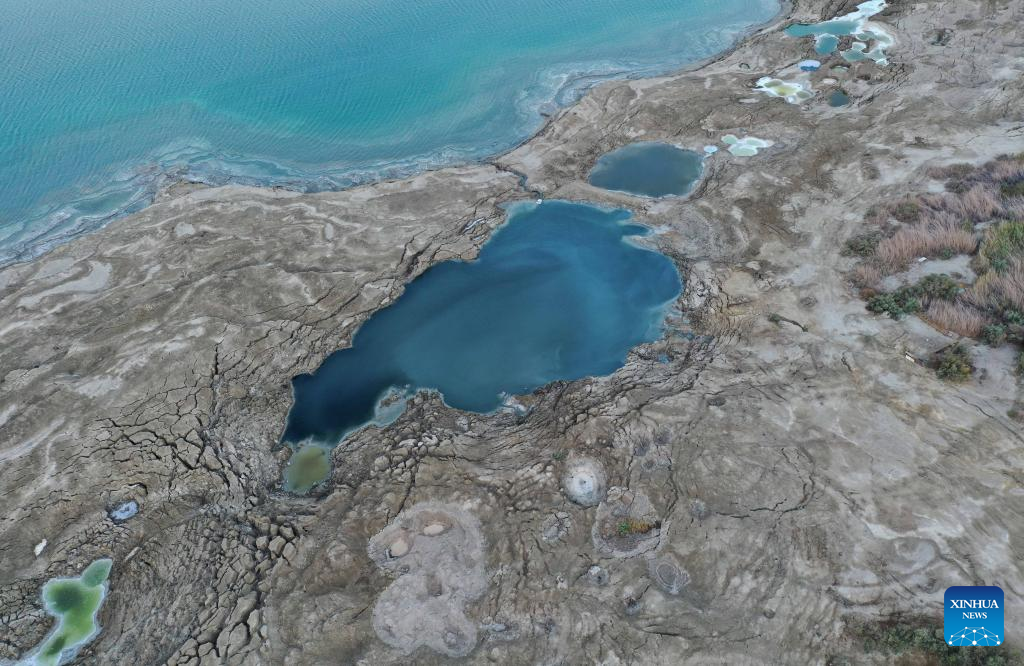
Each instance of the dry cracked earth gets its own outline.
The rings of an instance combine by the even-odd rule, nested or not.
[[[114,559],[99,635],[75,656],[80,664],[751,664],[928,663],[928,657],[865,650],[853,627],[904,619],[940,626],[943,589],[956,584],[999,584],[1006,592],[1008,643],[1020,649],[1024,604],[1024,427],[1008,415],[1022,400],[1007,351],[976,347],[976,379],[952,386],[917,362],[953,340],[916,319],[896,321],[869,314],[846,276],[854,262],[840,253],[872,204],[938,187],[928,168],[1024,150],[1024,0],[898,0],[876,18],[897,37],[888,67],[859,62],[841,77],[854,104],[833,109],[822,94],[799,106],[753,92],[754,82],[810,55],[811,43],[779,32],[791,20],[821,20],[852,10],[854,2],[798,0],[778,20],[715,61],[675,76],[605,84],[553,118],[533,139],[493,163],[428,172],[411,179],[316,195],[270,190],[174,186],[144,211],[0,273],[0,660],[27,654],[53,626],[38,593],[47,578],[77,574],[99,556]],[[675,260],[688,285],[661,341],[635,349],[625,367],[610,376],[551,385],[520,399],[527,412],[461,413],[424,394],[393,425],[357,432],[332,453],[332,477],[306,497],[282,492],[279,479],[289,451],[279,446],[293,375],[313,370],[416,276],[440,260],[471,258],[504,218],[500,204],[540,196],[622,206],[659,232],[645,240]],[[753,158],[716,154],[695,194],[685,199],[642,200],[589,187],[585,177],[599,154],[641,138],[699,148],[728,133],[756,135],[776,143]],[[139,515],[115,522],[110,509],[136,500]]]

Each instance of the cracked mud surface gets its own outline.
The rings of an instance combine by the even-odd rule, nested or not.
[[[1024,151],[1024,0],[897,2],[877,18],[897,37],[887,69],[859,62],[842,79],[853,105],[829,108],[825,83],[800,107],[752,92],[756,81],[808,56],[809,44],[768,27],[717,61],[678,76],[606,84],[560,114],[532,140],[490,165],[457,168],[332,194],[304,195],[270,190],[174,188],[152,207],[27,263],[0,270],[0,497],[0,660],[19,658],[51,628],[38,592],[48,578],[76,573],[101,556],[115,560],[97,638],[78,653],[78,663],[193,664],[445,663],[458,656],[466,663],[815,663],[837,654],[883,663],[886,655],[866,655],[848,637],[847,622],[905,614],[938,619],[945,586],[996,583],[1006,592],[1008,617],[1024,617],[1024,435],[1007,413],[1022,398],[1000,354],[979,348],[980,377],[965,386],[950,386],[904,356],[924,357],[952,341],[922,323],[871,316],[843,275],[854,263],[839,253],[872,204],[938,186],[925,175],[930,166]],[[675,260],[688,285],[663,340],[637,349],[612,376],[552,385],[519,400],[529,413],[463,414],[421,395],[393,425],[360,431],[334,450],[331,481],[308,498],[279,491],[287,451],[277,448],[295,374],[312,370],[423,269],[451,257],[470,258],[504,217],[498,205],[535,195],[625,206],[660,233],[645,240]],[[590,187],[586,175],[599,154],[636,140],[663,140],[697,149],[731,132],[775,141],[754,158],[717,153],[689,199],[643,200]],[[582,506],[563,492],[568,466],[585,457],[601,464],[606,504],[627,492],[650,503],[635,519],[659,534],[632,557],[594,543],[603,505]],[[394,569],[377,546],[419,516],[425,506],[479,540],[480,559],[452,592],[457,558],[439,546],[435,566]],[[398,637],[388,641],[375,620],[404,609],[411,598],[461,630],[454,639],[391,621]],[[807,0],[790,9],[798,20],[830,18],[855,3]],[[115,521],[110,511],[135,500],[138,515]],[[621,540],[613,521],[604,545]]]

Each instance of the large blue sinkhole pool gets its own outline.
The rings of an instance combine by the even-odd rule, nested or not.
[[[641,142],[628,145],[606,154],[599,159],[591,172],[589,180],[590,184],[609,190],[620,191],[640,196],[657,197],[688,194],[703,173],[703,160],[700,154],[668,144],[657,142]]]
[[[508,222],[482,247],[477,260],[441,262],[413,281],[394,304],[374,314],[354,335],[351,347],[331,354],[316,371],[293,379],[294,401],[282,440],[293,446],[324,448],[335,445],[352,430],[400,414],[405,397],[420,389],[436,389],[451,408],[484,413],[498,408],[509,395],[526,393],[550,382],[608,374],[621,367],[632,347],[659,339],[666,312],[682,290],[681,278],[670,258],[632,242],[648,230],[629,221],[630,213],[570,202],[549,201],[542,204],[515,204],[508,209]],[[290,467],[306,465],[319,477],[326,467],[321,453],[299,450]],[[285,486],[302,492],[311,485],[296,468]]]

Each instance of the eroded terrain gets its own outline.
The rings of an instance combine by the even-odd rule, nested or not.
[[[849,276],[857,262],[841,253],[872,206],[912,193],[942,190],[932,168],[1024,152],[1024,1],[897,2],[874,18],[894,37],[887,66],[814,55],[814,42],[781,33],[791,21],[816,22],[851,12],[855,3],[808,0],[715,62],[672,77],[606,84],[554,118],[534,139],[490,165],[450,169],[338,193],[305,196],[273,190],[173,188],[155,206],[32,261],[0,270],[0,493],[7,507],[0,523],[0,659],[16,659],[36,646],[53,626],[38,592],[48,578],[73,575],[103,556],[114,560],[97,638],[78,653],[80,663],[395,663],[528,663],[888,663],[893,653],[864,649],[863,634],[888,621],[940,626],[942,591],[952,584],[998,584],[1006,591],[1007,618],[1024,617],[1024,469],[1020,393],[1009,350],[969,345],[978,371],[966,384],[943,383],[921,360],[957,340],[913,318],[898,321],[868,312]],[[518,399],[524,408],[484,415],[456,412],[429,395],[417,397],[394,425],[362,430],[332,451],[332,479],[303,498],[279,489],[288,449],[277,446],[291,400],[289,380],[348,343],[357,326],[431,264],[453,257],[471,258],[503,217],[499,204],[538,196],[621,205],[659,232],[643,241],[674,258],[687,287],[661,341],[638,348],[612,376],[553,385]],[[586,184],[597,157],[636,140],[719,147],[690,198],[639,199]],[[824,65],[806,76],[815,96],[796,105],[755,91],[761,77],[788,78],[796,62],[814,56]],[[731,156],[719,138],[729,135],[772,141],[752,157]],[[835,88],[850,95],[848,107],[828,105]]]

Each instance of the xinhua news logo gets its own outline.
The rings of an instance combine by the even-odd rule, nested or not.
[[[999,646],[1004,640],[1004,594],[1002,589],[996,586],[954,586],[947,589],[944,596],[944,633],[947,644],[953,646]]]

